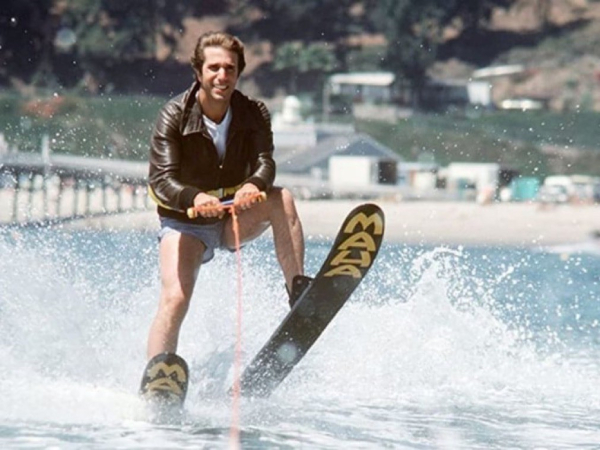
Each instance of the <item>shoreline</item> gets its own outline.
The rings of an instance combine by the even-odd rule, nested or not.
[[[572,204],[544,205],[537,203],[492,203],[484,205],[473,202],[448,202],[426,201],[401,202],[382,200],[374,200],[385,212],[386,220],[385,240],[394,243],[433,245],[523,246],[531,247],[582,243],[593,240],[594,233],[600,231],[600,204]],[[314,200],[296,202],[306,240],[334,238],[345,215],[362,200]],[[149,231],[158,230],[158,220],[154,209],[97,218],[83,219],[62,225],[66,229],[127,229]]]

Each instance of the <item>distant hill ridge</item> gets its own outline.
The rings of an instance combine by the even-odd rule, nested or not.
[[[496,81],[493,94],[497,98],[526,97],[545,100],[551,109],[559,111],[588,110],[600,111],[600,0],[519,0],[508,10],[499,8],[493,13],[490,26],[474,36],[462,36],[449,40],[441,50],[438,62],[430,69],[430,74],[437,78],[459,78],[468,79],[474,69],[490,65],[523,64],[527,70],[518,77]],[[198,34],[211,29],[224,29],[236,19],[225,16],[210,16],[199,19],[188,19],[174,55],[178,61],[187,64]],[[255,83],[253,71],[272,60],[272,44],[265,42],[253,42],[247,44],[253,56],[249,59],[243,86],[256,95],[264,94]],[[382,38],[357,39],[365,45],[381,45]],[[160,45],[156,56],[161,57]],[[449,30],[449,35],[457,34]]]

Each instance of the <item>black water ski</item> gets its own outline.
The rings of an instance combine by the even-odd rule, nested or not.
[[[140,395],[145,399],[160,406],[179,407],[183,405],[187,391],[189,375],[188,366],[184,359],[173,353],[162,353],[152,358],[148,363],[144,372],[140,387]]]
[[[311,285],[302,295],[274,333],[241,375],[241,393],[246,396],[267,397],[286,377],[311,347],[359,284],[373,263],[381,245],[384,232],[384,215],[381,209],[373,204],[364,204],[356,208],[348,214],[334,242],[329,254]]]

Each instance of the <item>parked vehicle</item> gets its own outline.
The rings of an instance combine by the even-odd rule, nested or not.
[[[566,187],[561,185],[543,185],[539,190],[537,196],[537,201],[544,203],[565,203],[569,201],[570,197],[568,191]]]

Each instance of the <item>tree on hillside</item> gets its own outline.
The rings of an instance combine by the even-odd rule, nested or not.
[[[73,0],[66,1],[51,0],[3,0],[3,10],[0,16],[0,77],[3,69],[5,74],[19,75],[36,85],[46,85],[59,84],[54,74],[57,55],[70,55],[82,78],[92,80],[91,84],[104,85],[109,81],[105,72],[107,68],[121,63],[154,58],[156,53],[156,40],[158,35],[162,35],[164,42],[173,48],[177,45],[178,34],[182,32],[184,18],[210,13],[225,13],[226,5],[219,1],[190,2],[183,0]]]
[[[245,35],[253,33],[258,37],[270,41],[276,45],[289,41],[300,41],[304,42],[321,41],[333,42],[348,35],[355,22],[351,14],[351,7],[357,0],[307,0],[301,1],[279,0],[243,0],[236,6],[242,11],[254,10],[260,12],[260,17],[255,20],[239,25],[237,31]]]
[[[449,19],[453,20],[456,18],[460,19],[463,30],[478,30],[488,25],[491,19],[493,11],[498,8],[508,8],[517,2],[517,0],[463,0],[457,1],[453,1],[447,2],[449,6],[448,15]],[[541,0],[543,3],[547,0]]]
[[[160,36],[167,46],[172,56],[184,31],[184,19],[199,17],[210,15],[230,15],[232,0],[228,1],[218,0],[204,0],[197,2],[186,0],[148,0],[147,5],[152,1],[155,14],[155,33]]]
[[[225,14],[228,10],[227,3],[219,0],[204,0],[200,2],[192,2],[184,0],[70,0],[63,16],[63,21],[74,28],[77,39],[75,50],[84,65],[89,76],[96,77],[101,84],[107,81],[102,73],[104,68],[117,65],[125,61],[153,60],[156,55],[157,39],[159,35],[172,54],[178,45],[178,41],[184,30],[184,19],[192,17],[199,17],[210,14]]]
[[[53,26],[51,11],[53,0],[3,0],[2,9],[0,16],[0,76],[6,78],[21,74],[28,79],[40,69],[47,74],[53,72],[51,67]]]
[[[372,2],[373,10],[372,20],[387,37],[387,55],[383,65],[393,71],[401,78],[408,80],[412,88],[413,105],[418,108],[421,104],[421,95],[427,79],[427,70],[437,60],[439,46],[443,43],[443,33],[446,27],[459,20],[463,30],[477,29],[489,21],[494,7],[508,7],[516,0],[377,0]]]
[[[323,75],[336,69],[341,71],[346,67],[345,60],[347,49],[345,39],[352,34],[362,29],[364,15],[353,12],[353,7],[363,2],[355,0],[306,0],[301,2],[286,0],[231,0],[230,4],[238,17],[244,17],[248,20],[241,20],[229,30],[248,41],[257,40],[265,40],[271,42],[274,48],[272,69],[286,73],[289,78],[288,90],[296,93],[298,75],[312,73],[322,76],[313,87],[318,92]]]
[[[87,87],[93,90],[100,88],[108,81],[105,72],[106,68],[120,61],[133,61],[140,58],[149,58],[154,56],[155,46],[156,12],[154,7],[157,2],[146,2],[142,0],[131,0],[127,2],[119,0],[72,0],[66,6],[61,16],[63,28],[73,31],[75,38],[72,48],[66,51],[72,51],[76,60],[85,73],[87,81]]]
[[[446,0],[422,0],[415,2],[408,0],[378,0],[374,16],[374,21],[379,24],[387,39],[387,54],[383,65],[391,70],[401,78],[405,78],[411,83],[414,106],[420,106],[420,95],[426,80],[426,72],[435,60],[438,46],[442,38],[443,25]]]
[[[297,78],[299,73],[309,73],[307,72],[326,73],[331,72],[336,66],[336,60],[332,51],[326,44],[322,43],[305,44],[297,41],[282,44],[277,49],[274,59],[273,66],[275,70],[285,72],[288,76],[289,83],[288,88],[289,93],[297,94]]]

